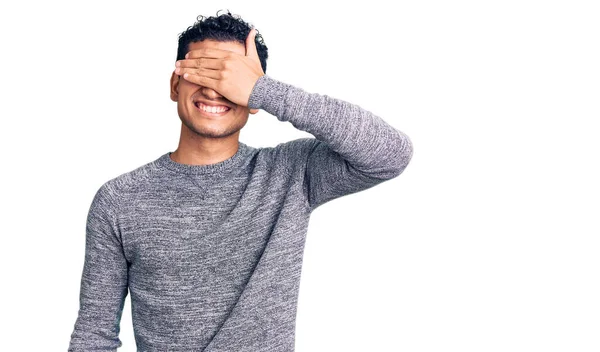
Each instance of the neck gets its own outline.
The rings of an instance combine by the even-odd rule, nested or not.
[[[170,155],[171,159],[181,164],[198,165],[206,165],[218,163],[230,158],[235,155],[239,147],[239,132],[222,138],[216,138],[204,137],[196,135],[190,138],[186,138],[182,135],[179,142],[178,148]]]

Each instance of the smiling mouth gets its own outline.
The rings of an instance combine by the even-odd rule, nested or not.
[[[226,106],[217,106],[219,107],[205,105],[200,102],[195,102],[194,104],[198,111],[203,115],[209,117],[217,117],[222,116],[228,113],[228,112],[232,109]]]

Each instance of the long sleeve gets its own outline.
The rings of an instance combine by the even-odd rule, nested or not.
[[[311,146],[306,160],[305,185],[307,200],[311,211],[317,207],[333,199],[369,188],[400,175],[405,169],[413,155],[413,146],[408,136],[369,111],[351,103],[325,95],[308,92],[263,74],[257,81],[250,95],[248,108],[262,109],[275,116],[281,121],[288,121],[296,128],[310,133],[316,137]]]
[[[120,322],[124,304],[128,291],[128,264],[125,258],[118,228],[115,224],[114,215],[115,200],[105,183],[96,193],[89,210],[86,227],[86,234],[85,257],[81,281],[79,302],[80,306],[69,346],[68,352],[115,351],[123,345],[119,338]]]

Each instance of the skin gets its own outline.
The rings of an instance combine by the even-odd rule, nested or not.
[[[189,50],[185,59],[176,61],[176,69],[172,74],[170,82],[170,97],[177,105],[178,114],[182,122],[180,138],[178,147],[170,156],[172,160],[183,164],[200,165],[215,164],[231,157],[238,151],[240,130],[246,125],[250,113],[255,115],[259,109],[249,109],[247,105],[252,89],[257,81],[264,73],[256,50],[255,41],[256,30],[252,28],[246,40],[246,45],[236,42],[220,42],[209,39],[189,44]],[[211,118],[201,116],[193,101],[197,98],[232,107],[224,117]]]

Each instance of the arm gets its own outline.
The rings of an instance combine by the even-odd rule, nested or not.
[[[413,151],[412,143],[408,136],[393,127],[374,114],[354,104],[325,95],[311,93],[264,75],[257,80],[249,99],[248,108],[262,108],[282,121],[289,121],[294,127],[310,133],[316,137],[311,146],[307,159],[305,181],[305,190],[310,211],[333,199],[369,188],[400,175],[404,170],[412,157]]]
[[[80,289],[80,307],[71,338],[68,352],[99,351],[115,351],[123,345],[119,337],[120,323],[124,302],[128,291],[128,264],[125,258],[118,229],[115,224],[112,209],[115,204],[110,191],[105,183],[97,192],[92,202],[87,218],[85,256]]]

